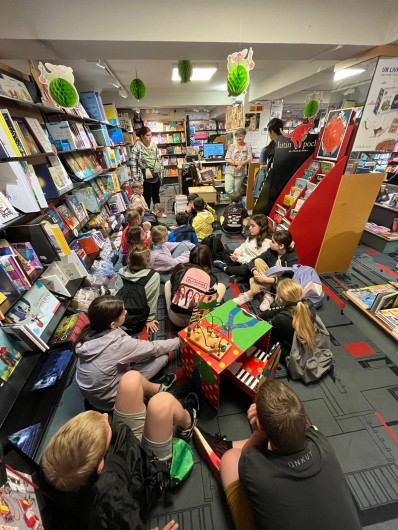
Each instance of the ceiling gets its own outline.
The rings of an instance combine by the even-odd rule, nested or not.
[[[246,0],[245,4],[232,0],[227,3],[213,0],[202,0],[194,5],[178,0],[168,3],[161,0],[120,0],[116,3],[103,0],[67,1],[42,0],[38,3],[30,0],[15,0],[2,7],[2,31],[0,37],[0,60],[20,70],[28,71],[26,59],[67,65],[73,68],[78,90],[98,90],[105,102],[113,101],[120,107],[188,109],[199,108],[213,109],[215,114],[233,101],[226,92],[227,54],[253,46],[255,64],[247,97],[249,102],[281,99],[294,110],[303,103],[309,91],[323,91],[326,101],[332,85],[334,64],[375,46],[398,41],[398,23],[395,0],[361,0],[361,10],[355,0],[334,0],[333,6],[312,0],[284,0],[283,5],[265,0]],[[209,82],[192,82],[185,84],[171,81],[172,68],[182,58],[190,59],[194,65],[215,66],[219,69]],[[111,75],[94,64],[101,58],[128,92],[130,81],[138,75],[146,84],[147,94],[142,102],[135,101],[131,95],[126,99],[119,97],[119,90],[110,85]]]

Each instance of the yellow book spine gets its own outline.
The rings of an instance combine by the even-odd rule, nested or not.
[[[20,151],[9,129],[5,120],[1,113],[0,114],[0,125],[3,129],[6,135],[15,154],[13,155],[16,157],[20,157],[22,156]]]

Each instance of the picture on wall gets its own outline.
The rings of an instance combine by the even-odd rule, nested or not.
[[[260,113],[246,113],[245,116],[245,129],[248,131],[257,131],[259,130],[260,120]]]
[[[239,128],[243,128],[243,105],[241,102],[240,104],[227,107],[226,116],[226,131],[233,131]]]
[[[330,110],[326,119],[323,134],[319,146],[318,152],[316,155],[317,158],[332,160],[336,161],[338,159],[347,131],[351,118],[353,112],[352,109],[342,109],[338,110]]]

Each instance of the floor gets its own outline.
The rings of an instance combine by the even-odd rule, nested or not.
[[[343,291],[347,287],[372,283],[384,283],[386,278],[394,278],[396,257],[375,254],[366,247],[359,246],[348,274],[328,275],[323,279],[329,295],[319,313],[331,333],[335,358],[334,378],[328,376],[320,383],[306,387],[300,383],[289,381],[285,369],[279,370],[277,376],[291,385],[304,402],[309,417],[330,440],[342,465],[359,512],[363,528],[375,530],[398,529],[398,352],[397,343],[376,326],[354,307],[344,303]],[[160,504],[150,514],[147,528],[161,527],[172,518],[177,520],[182,530],[225,530],[233,528],[222,490],[194,449],[195,464],[191,475],[171,497],[167,506]],[[245,438],[251,434],[245,413],[251,402],[248,396],[236,388],[228,380],[221,385],[221,407],[217,412],[201,398],[200,425],[211,432],[220,432],[234,439]],[[83,401],[72,378],[52,421],[47,439],[67,420],[83,410]],[[183,377],[179,358],[174,353],[170,364],[179,376],[173,393],[182,399],[191,387]],[[164,301],[162,296],[159,300],[158,315],[161,326],[157,338],[174,337],[177,329],[166,323]],[[219,273],[219,279],[227,284],[225,300],[233,298],[239,291],[238,284],[230,284],[223,273]],[[233,249],[238,245],[238,239],[223,235],[223,241]]]

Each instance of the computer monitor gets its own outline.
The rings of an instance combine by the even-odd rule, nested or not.
[[[222,143],[211,143],[207,144],[203,144],[203,155],[205,159],[223,159],[225,153],[224,148],[224,144]]]

